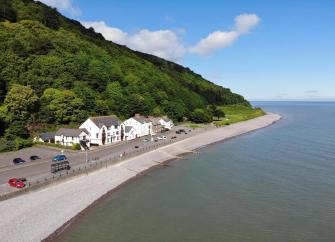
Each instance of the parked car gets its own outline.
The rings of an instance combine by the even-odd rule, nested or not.
[[[176,136],[172,136],[171,139],[176,139],[177,137]]]
[[[160,140],[165,140],[166,138],[166,136],[160,136],[156,138]]]
[[[148,142],[150,140],[148,139],[143,139],[143,142]]]
[[[163,128],[161,131],[161,133],[164,133],[169,131],[169,129],[167,128]]]
[[[65,161],[67,160],[67,157],[64,155],[56,155],[56,156],[52,158],[53,163],[54,162]]]
[[[137,149],[140,147],[138,146],[133,147],[136,149]]]
[[[176,130],[176,134],[180,134],[182,133],[178,130],[177,132]]]
[[[21,158],[15,158],[14,160],[13,158],[13,163],[16,164],[21,164],[27,162]]]
[[[40,157],[36,155],[32,155],[34,156],[30,156],[30,160],[33,161],[40,159]]]
[[[21,179],[23,178],[19,179],[15,178],[11,178],[8,182],[9,185],[13,187],[20,188],[26,187],[25,186],[25,184],[23,180]]]

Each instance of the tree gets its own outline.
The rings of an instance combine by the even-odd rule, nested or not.
[[[195,109],[192,113],[191,118],[193,122],[198,123],[208,123],[212,121],[212,116],[207,110],[203,109]]]
[[[15,120],[26,120],[30,117],[31,113],[38,111],[38,107],[39,99],[36,95],[33,89],[30,88],[30,86],[24,86],[16,84],[14,84],[11,88],[9,92],[7,94],[4,103],[6,105],[8,112],[8,114],[13,116]]]
[[[212,116],[217,118],[218,120],[222,117],[225,117],[225,114],[223,110],[215,105],[212,104],[208,106],[208,110],[211,115],[212,113]]]
[[[51,88],[46,90],[41,98],[42,106],[42,110],[52,116],[52,119],[59,123],[63,124],[67,124],[71,122],[75,122],[82,121],[85,115],[82,115],[85,113],[84,109],[84,105],[82,99],[78,98],[73,91],[67,90],[60,90]]]

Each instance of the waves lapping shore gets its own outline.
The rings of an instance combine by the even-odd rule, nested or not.
[[[1,216],[0,227],[0,237],[2,241],[39,241],[47,238],[55,232],[63,229],[65,225],[71,221],[100,198],[126,182],[139,176],[149,169],[169,160],[173,159],[180,155],[213,143],[247,133],[270,125],[280,119],[280,116],[276,114],[269,114],[262,117],[205,132],[176,143],[158,149],[128,160],[116,165],[54,185],[17,197],[4,201],[0,203],[0,212]]]

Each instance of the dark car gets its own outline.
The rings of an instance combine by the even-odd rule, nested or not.
[[[138,146],[133,147],[136,149],[137,149],[140,147]]]
[[[56,156],[52,158],[53,163],[54,162],[65,161],[67,160],[67,157],[64,155],[56,155]]]
[[[33,161],[40,159],[40,157],[35,155],[31,156],[30,155],[30,160]]]
[[[15,158],[14,160],[13,158],[13,163],[15,164],[19,164],[27,162],[21,158]]]
[[[176,131],[176,134],[181,134],[181,132],[180,131]]]

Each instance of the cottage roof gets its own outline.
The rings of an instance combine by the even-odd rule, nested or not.
[[[114,115],[109,115],[111,116],[105,116],[91,117],[89,118],[96,126],[100,128],[104,125],[107,127],[116,126],[122,125],[121,124],[121,122],[119,118]]]
[[[143,124],[146,123],[150,123],[151,121],[150,119],[144,116],[137,114],[133,117],[133,118],[139,122]]]
[[[125,126],[125,133],[129,133],[133,128],[132,126]]]
[[[72,129],[64,128],[60,128],[56,133],[55,135],[58,136],[65,135],[63,136],[74,137],[78,137],[82,132],[86,132],[84,133],[89,134],[87,130],[85,129]]]
[[[159,121],[160,121],[161,118],[157,117],[154,117],[150,116],[149,118],[152,123],[152,124],[156,126],[156,125],[160,125]]]
[[[38,136],[44,141],[47,141],[53,139],[54,139],[55,133],[56,132],[48,132],[46,133],[42,133]]]

